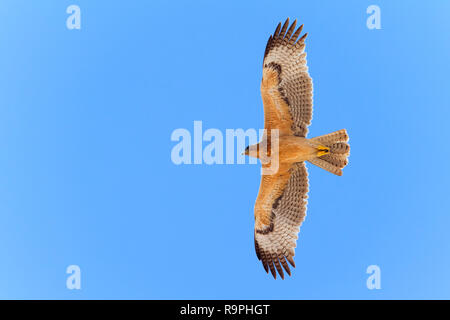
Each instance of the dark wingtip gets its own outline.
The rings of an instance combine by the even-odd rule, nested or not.
[[[288,263],[287,263],[284,255],[280,255],[282,256],[279,256],[279,259],[284,269],[287,273],[290,277],[291,275],[291,273]]]
[[[281,30],[280,32],[280,36],[283,37],[284,37],[287,29],[289,25],[289,18],[287,18],[283,25]]]
[[[273,36],[275,38],[277,37],[281,28],[281,23],[280,21],[276,28],[274,33]]]
[[[273,277],[274,277],[275,280],[277,275],[272,259],[271,261],[270,259],[269,264],[270,262],[269,267],[271,272]]]
[[[308,35],[308,33],[305,33],[299,40],[299,42],[304,42],[305,40]]]
[[[272,274],[274,279],[276,280],[277,276],[277,273],[273,271]]]
[[[292,257],[293,256],[288,255],[287,257],[286,255],[286,258],[291,265],[291,266],[295,268],[295,266],[296,268],[295,263]]]
[[[298,27],[294,34],[291,36],[290,41],[291,44],[294,44],[297,40],[299,36],[302,31],[304,25],[302,23],[302,25]]]
[[[262,257],[261,262],[263,266],[263,267],[267,274],[269,272],[268,267],[267,260],[266,262],[265,257]]]

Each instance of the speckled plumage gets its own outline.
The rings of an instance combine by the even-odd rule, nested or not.
[[[303,25],[295,31],[296,21],[289,27],[289,19],[282,25],[278,25],[273,35],[269,39],[266,47],[263,64],[263,78],[261,84],[261,93],[264,107],[265,129],[279,129],[279,165],[276,173],[262,175],[260,187],[255,206],[255,246],[257,257],[262,263],[266,272],[270,271],[276,279],[277,273],[284,279],[284,270],[291,275],[288,262],[295,267],[293,259],[299,230],[306,215],[308,184],[308,175],[305,160],[337,175],[341,175],[349,154],[348,135],[344,129],[322,136],[310,139],[305,138],[312,118],[312,101],[313,87],[306,63],[305,42],[306,34],[299,38]],[[272,138],[266,134],[263,138],[265,145]],[[260,153],[247,155],[260,157]],[[271,164],[263,164],[264,167]]]

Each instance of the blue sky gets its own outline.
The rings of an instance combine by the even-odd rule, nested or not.
[[[450,206],[448,201],[450,92],[449,87],[450,23],[447,16],[450,6],[447,1],[420,2],[416,1],[206,1],[184,2],[150,1],[41,1],[7,0],[0,3],[0,249],[0,298],[7,299],[332,299],[450,298]],[[173,165],[170,156],[174,144],[169,138],[176,128],[193,129],[193,121],[202,120],[204,129],[262,128],[264,122],[260,90],[262,54],[268,37],[285,17],[297,18],[309,35],[307,42],[308,63],[314,83],[314,116],[309,136],[317,136],[346,127],[350,136],[351,158],[341,178],[308,164],[310,183],[308,214],[300,232],[293,277],[275,281],[263,269],[253,250],[253,207],[259,185],[259,165]],[[81,269],[81,290],[66,289],[66,267],[77,264]],[[81,7],[81,30],[66,29],[67,7],[73,3]],[[374,264],[381,268],[381,290],[366,289],[366,268]],[[381,30],[368,30],[366,8],[373,3],[381,8]]]

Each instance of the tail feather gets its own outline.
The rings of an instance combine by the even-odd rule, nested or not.
[[[348,157],[350,153],[350,147],[347,142],[349,138],[347,133],[345,129],[343,129],[338,131],[311,139],[312,142],[317,143],[326,147],[329,148],[329,152],[316,158],[309,160],[312,163],[334,174],[341,176],[342,174],[342,170],[348,163]]]
[[[323,169],[336,175],[341,176],[342,174],[342,170],[336,166],[320,158],[316,158],[309,160],[311,163]]]
[[[348,162],[347,157],[346,155],[330,153],[321,157],[321,159],[322,159],[339,168],[344,168],[347,164]]]
[[[345,129],[341,129],[341,130],[317,137],[310,139],[314,142],[318,142],[327,145],[331,145],[338,142],[347,142],[349,138],[347,133]]]
[[[330,152],[334,154],[339,154],[346,155],[346,157],[348,157],[350,149],[350,146],[345,142],[338,142],[336,143],[332,143],[334,144],[330,145]]]

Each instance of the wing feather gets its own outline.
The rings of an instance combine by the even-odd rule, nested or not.
[[[308,175],[304,162],[299,162],[294,164],[287,174],[283,174],[270,176],[262,176],[260,189],[255,206],[255,248],[258,259],[261,260],[263,266],[267,273],[270,270],[275,279],[277,272],[284,279],[283,267],[290,276],[291,272],[286,260],[295,268],[294,258],[297,236],[300,227],[306,215],[306,210],[308,187]]]
[[[291,25],[284,38],[285,43],[286,42],[290,40],[291,36],[294,31],[296,26],[297,20],[294,20],[294,21]]]
[[[287,19],[281,28],[281,23],[279,23],[273,35],[269,37],[265,51],[263,63],[263,77],[261,85],[261,92],[264,106],[265,124],[265,129],[280,129],[280,135],[288,134],[306,137],[309,124],[312,118],[312,93],[313,89],[312,80],[308,72],[305,49],[305,40],[307,33],[297,40],[302,30],[303,24],[291,35],[295,28],[296,24],[296,19],[288,29],[289,23],[289,19]]]
[[[263,64],[263,76],[261,84],[261,93],[264,105],[265,129],[278,129],[280,135],[294,135],[305,137],[312,118],[312,81],[308,71],[305,49],[305,41],[307,34],[299,37],[303,29],[303,25],[296,29],[296,19],[289,27],[289,18],[283,24],[279,23],[274,32],[269,38],[265,50]],[[306,215],[306,210],[308,187],[308,177],[304,161],[292,165],[289,169],[281,170],[276,174],[262,176],[257,200],[255,206],[255,229],[254,233],[256,253],[266,272],[271,272],[275,279],[278,273],[283,279],[285,272],[291,276],[290,265],[295,268],[294,256],[299,229]]]

